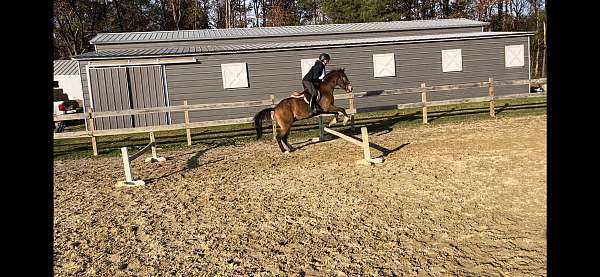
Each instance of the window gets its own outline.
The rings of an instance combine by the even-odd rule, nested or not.
[[[505,67],[520,67],[524,66],[524,45],[512,45],[508,46],[505,46]]]
[[[221,64],[223,84],[223,88],[235,88],[248,87],[248,82],[247,67],[246,63],[231,63],[229,64]]]
[[[395,57],[393,52],[388,54],[374,54],[373,59],[374,77],[379,77],[396,76],[395,71]]]
[[[301,59],[301,70],[302,74],[301,78],[303,78],[312,67],[315,63],[316,60],[319,60],[316,58],[312,59]]]
[[[462,56],[461,49],[453,49],[449,50],[442,50],[442,70],[443,72],[447,72],[462,71]]]

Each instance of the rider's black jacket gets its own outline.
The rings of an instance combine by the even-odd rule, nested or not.
[[[323,73],[325,70],[325,65],[320,61],[318,59],[315,63],[303,78],[303,81],[309,81],[313,83],[322,82],[319,78]]]

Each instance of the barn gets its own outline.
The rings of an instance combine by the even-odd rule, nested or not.
[[[54,64],[53,79],[58,84],[58,88],[62,89],[63,93],[67,94],[69,100],[76,100],[80,106],[83,104],[83,92],[81,79],[79,73],[79,69],[77,60],[54,60]]]
[[[287,97],[291,91],[302,89],[301,78],[321,52],[329,53],[333,59],[327,69],[343,67],[355,91],[377,92],[382,90],[419,87],[422,82],[432,85],[456,84],[486,81],[490,76],[499,81],[530,79],[529,38],[534,34],[527,32],[484,32],[488,23],[465,19],[441,19],[437,20],[406,21],[252,28],[120,33],[100,33],[90,41],[96,50],[74,57],[78,61],[86,109],[93,107],[95,111],[108,111],[138,108],[181,105],[186,100],[191,104],[232,102],[267,99],[272,93],[278,100]],[[185,117],[182,112],[99,118],[96,124],[98,129],[106,129],[182,123]],[[420,102],[420,95],[396,95],[359,98],[356,103],[359,112],[374,109],[396,108],[398,104]],[[249,117],[261,108],[246,108],[190,112],[190,121],[194,122]],[[437,92],[427,98],[432,101],[459,98],[487,96],[487,88],[469,88],[457,91]],[[497,87],[496,95],[528,92],[528,85]]]

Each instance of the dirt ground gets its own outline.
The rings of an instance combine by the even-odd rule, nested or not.
[[[361,149],[340,139],[318,143],[295,139],[293,131],[289,140],[300,150],[287,155],[280,153],[276,144],[268,139],[235,145],[196,145],[185,150],[159,150],[159,154],[168,158],[167,162],[147,164],[141,159],[132,162],[134,174],[147,182],[148,186],[132,188],[114,188],[115,183],[124,178],[121,157],[102,157],[54,162],[54,270],[56,276],[289,276],[372,276],[546,276],[546,115],[541,115],[394,129],[390,132],[370,133],[373,157],[384,157],[383,164],[363,166],[354,163],[363,154]]]

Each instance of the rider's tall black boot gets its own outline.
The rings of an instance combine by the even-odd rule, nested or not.
[[[317,95],[316,93],[312,95],[310,101],[309,100],[310,111],[313,117],[319,114],[320,112],[320,110],[318,106],[317,99]]]

